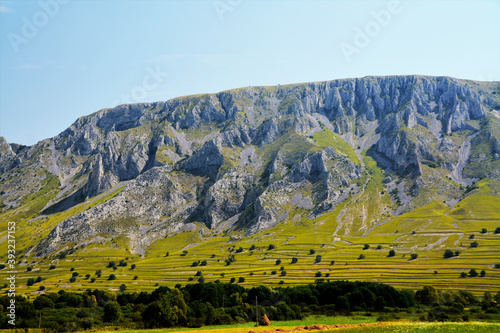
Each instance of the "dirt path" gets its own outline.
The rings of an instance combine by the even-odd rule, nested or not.
[[[315,324],[307,326],[300,326],[293,328],[272,328],[268,330],[263,331],[259,331],[249,330],[248,333],[265,333],[288,332],[297,332],[318,331],[329,330],[337,328],[361,327],[372,326],[379,326],[386,325],[386,323],[379,322],[375,323],[371,323],[349,324],[339,324],[333,325]]]

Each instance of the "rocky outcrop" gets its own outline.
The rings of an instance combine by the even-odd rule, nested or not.
[[[21,195],[15,184],[19,170],[32,170],[23,177],[50,173],[61,181],[60,192],[49,202],[46,214],[66,209],[81,202],[106,198],[103,202],[67,219],[57,226],[37,248],[36,253],[47,254],[70,242],[79,242],[91,236],[127,234],[131,249],[143,249],[156,239],[181,230],[186,223],[199,222],[214,230],[241,228],[249,235],[288,220],[293,209],[304,210],[303,215],[314,218],[334,209],[342,202],[363,192],[369,177],[365,164],[352,160],[355,153],[359,158],[364,149],[390,177],[387,185],[400,176],[406,180],[405,198],[422,196],[428,183],[428,167],[440,168],[451,173],[458,164],[464,175],[471,178],[498,177],[499,144],[498,123],[498,83],[480,83],[445,77],[394,76],[348,79],[273,87],[252,87],[211,94],[178,98],[163,102],[122,105],[80,118],[61,134],[31,147],[12,146],[0,137],[0,186],[7,189],[0,198],[14,207],[21,205],[24,197],[41,189],[43,177]],[[443,200],[451,201],[463,195],[458,188],[444,195]],[[465,139],[472,135],[467,147],[470,154],[458,156]],[[112,199],[106,196],[124,183],[126,187]],[[326,129],[333,131],[338,136],[329,139]],[[421,205],[427,201],[414,200]]]

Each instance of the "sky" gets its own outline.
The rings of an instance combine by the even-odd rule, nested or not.
[[[452,77],[486,81],[500,81],[500,0],[447,1],[431,0],[342,1],[286,0],[104,0],[0,0],[0,133],[8,142],[29,145],[58,134],[68,127],[79,117],[124,103],[161,101],[190,94],[211,93],[241,87],[319,81],[373,75],[399,75],[414,74]]]

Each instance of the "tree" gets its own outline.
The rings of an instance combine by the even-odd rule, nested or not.
[[[416,253],[412,253],[411,255],[411,259],[414,260],[418,258],[418,254]]]
[[[271,270],[271,275],[274,275],[278,273],[276,272],[278,271],[274,270],[272,272]]]
[[[85,277],[85,279],[89,279],[91,275],[90,274],[86,274]]]
[[[298,262],[298,259],[294,257],[292,258],[292,262],[290,263],[294,264]]]
[[[192,267],[196,267],[200,264],[198,263],[200,262],[196,261],[192,263],[191,266]]]
[[[388,256],[389,257],[394,257],[396,253],[395,252],[394,250],[390,250]]]
[[[205,278],[202,276],[200,276],[198,280],[198,284],[199,283],[203,284],[205,282]]]
[[[73,272],[72,275],[72,277],[78,277],[79,275],[79,273],[77,272]]]
[[[500,234],[500,227],[497,227],[494,232],[494,234]]]
[[[282,270],[280,276],[286,276],[287,274],[288,273],[284,270]]]
[[[132,270],[136,268],[136,264],[132,264],[131,267]]]
[[[321,262],[322,258],[321,255],[317,255],[315,259],[315,263],[317,263]]]
[[[95,276],[94,278],[93,276],[90,280],[91,283],[94,283],[96,280]]]
[[[370,246],[369,244],[364,244],[363,250],[367,250],[371,247]]]
[[[466,278],[467,277],[467,273],[463,272],[460,274],[461,278]]]
[[[252,246],[248,249],[251,251],[255,250],[256,248],[256,246],[254,245],[250,245]]]
[[[478,246],[478,245],[477,241],[475,241],[471,243],[470,246],[470,247],[475,248],[479,247]]]
[[[382,248],[381,244],[380,246],[379,244],[376,249],[379,250],[383,249]]]
[[[39,275],[35,281],[35,283],[38,283],[42,281],[42,277],[40,276]]]
[[[271,243],[268,247],[268,250],[272,250],[276,248],[276,246],[272,244]]]
[[[243,277],[239,277],[238,279],[238,283],[242,283],[245,282],[245,278]]]
[[[230,283],[234,283],[236,280],[233,276],[230,280]]]
[[[421,290],[417,290],[415,294],[415,301],[418,303],[430,306],[434,304],[438,299],[439,298],[437,290],[434,287],[430,286],[424,286]]]
[[[459,256],[460,255],[460,251],[456,250],[454,253],[454,256]]]
[[[76,277],[72,277],[69,279],[70,283],[74,283],[76,281]]]
[[[482,234],[486,234],[487,233],[487,229],[486,228],[482,228],[481,231]]]
[[[475,237],[474,233],[473,235],[472,233],[469,237],[469,239],[474,239]]]
[[[349,311],[350,309],[350,304],[348,299],[344,296],[339,296],[335,304],[335,310],[338,311]]]
[[[330,265],[334,265],[335,261],[333,259],[330,263]]]
[[[55,265],[51,265],[49,268],[49,270],[52,270],[56,268],[56,266]]]
[[[480,273],[480,277],[484,277],[486,275],[486,271],[484,270],[483,269]]]
[[[469,276],[473,277],[477,277],[478,275],[477,271],[475,269],[471,269],[469,272]]]
[[[28,265],[27,270],[28,272],[32,271],[33,268],[29,266]]]
[[[109,301],[104,307],[104,312],[103,321],[106,322],[115,322],[119,320],[121,316],[121,309],[119,304],[115,301]]]
[[[276,265],[280,265],[281,264],[281,260],[279,259],[276,260]]]
[[[110,274],[108,278],[108,280],[116,280],[116,276],[114,274]]]
[[[322,276],[322,272],[318,272],[314,275],[317,277],[321,277]]]
[[[312,255],[316,253],[317,252],[313,249],[310,249],[309,254]]]
[[[196,271],[198,272],[194,275],[197,276],[202,276],[203,272],[202,274],[202,271]]]
[[[127,287],[126,286],[125,284],[121,284],[119,288],[120,291],[123,292],[125,291]]]
[[[450,258],[454,256],[454,255],[453,251],[452,251],[448,249],[446,250],[445,251],[443,257],[446,258]]]
[[[116,265],[115,261],[110,261],[107,266],[109,268],[115,268],[116,266]]]
[[[365,255],[364,254],[360,254],[358,258],[360,260],[365,259]]]
[[[127,262],[125,260],[121,260],[119,264],[118,265],[118,266],[125,267],[127,266]]]
[[[169,256],[169,252],[166,252],[165,258],[166,257],[168,257]]]

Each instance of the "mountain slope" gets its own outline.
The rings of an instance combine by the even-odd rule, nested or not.
[[[26,256],[41,257],[94,244],[109,244],[146,258],[154,252],[152,245],[184,232],[199,234],[202,239],[222,235],[242,240],[290,223],[314,223],[320,220],[331,229],[330,243],[342,238],[367,236],[386,226],[399,223],[401,216],[436,203],[444,206],[439,218],[471,216],[477,207],[464,204],[473,197],[493,203],[491,220],[498,221],[499,209],[498,203],[500,116],[500,84],[496,82],[476,82],[445,77],[395,76],[391,77],[373,77],[271,87],[250,87],[213,94],[182,97],[163,102],[125,105],[103,110],[80,119],[56,137],[44,140],[31,147],[10,144],[0,138],[0,219],[16,221],[24,232],[19,238],[21,253]],[[324,219],[335,212],[335,219]]]

